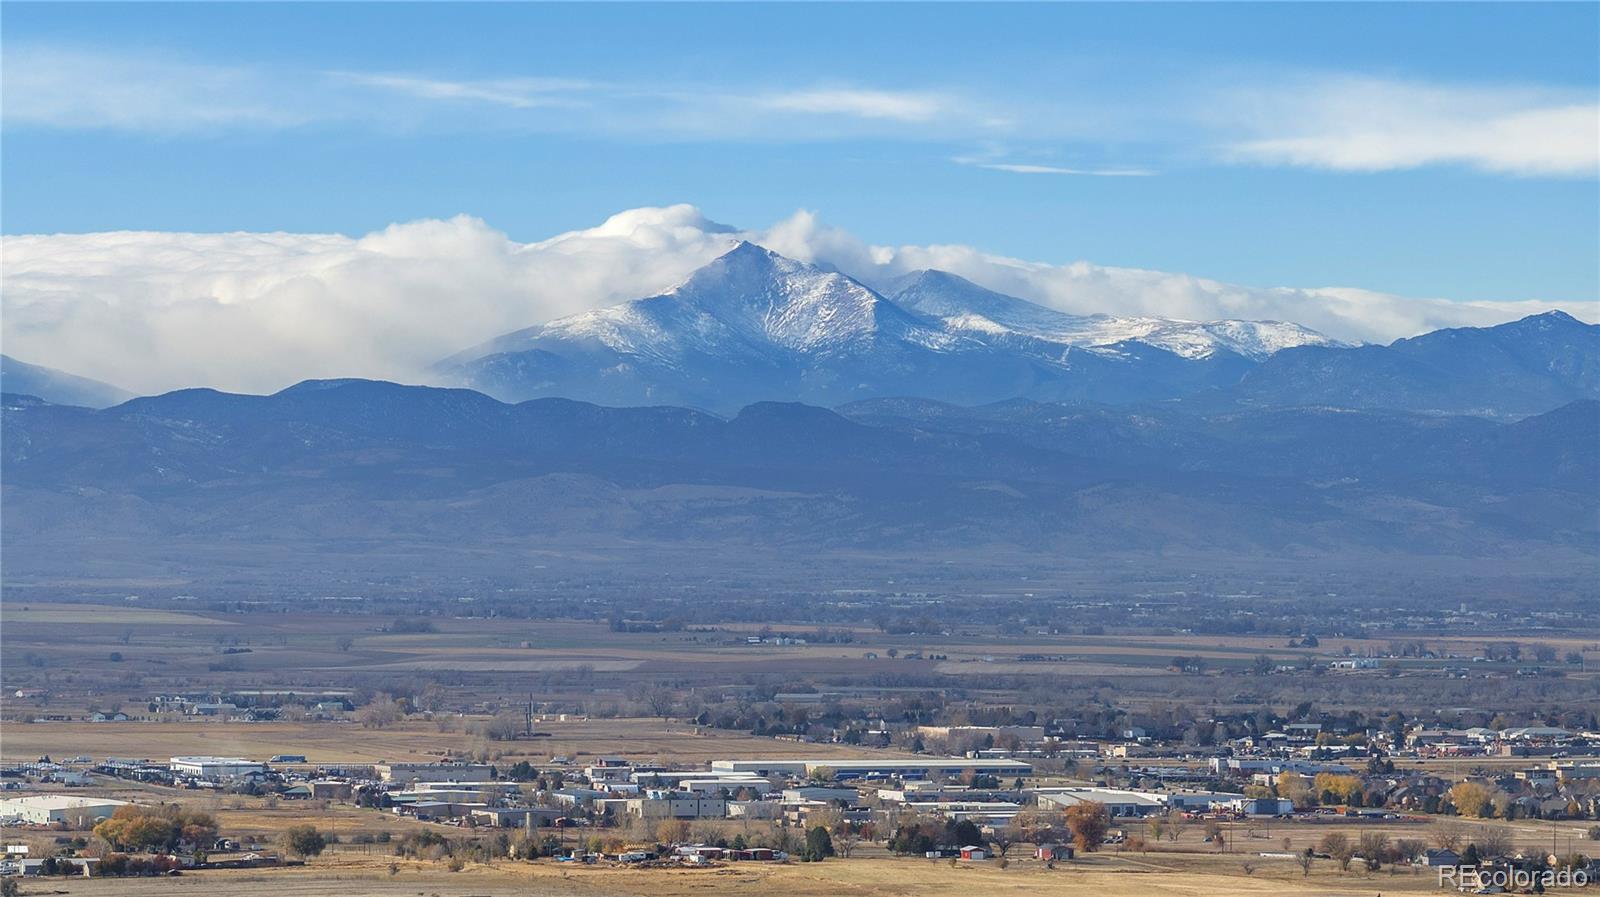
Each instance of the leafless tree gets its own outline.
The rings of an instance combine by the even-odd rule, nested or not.
[[[1510,830],[1503,826],[1483,826],[1473,833],[1472,840],[1478,847],[1480,855],[1487,857],[1494,857],[1506,855],[1513,851],[1513,841]]]
[[[1327,835],[1322,839],[1319,845],[1321,852],[1326,854],[1339,864],[1341,871],[1348,871],[1351,862],[1355,854],[1355,850],[1346,834],[1335,832]]]
[[[1307,847],[1305,850],[1296,855],[1296,861],[1302,870],[1303,877],[1308,877],[1315,859],[1315,854],[1313,848]]]

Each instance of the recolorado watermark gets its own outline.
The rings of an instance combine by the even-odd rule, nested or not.
[[[1438,887],[1460,890],[1498,887],[1503,889],[1516,888],[1531,888],[1537,883],[1545,887],[1577,888],[1586,887],[1591,880],[1587,870],[1565,868],[1558,870],[1544,870],[1500,869],[1484,872],[1474,866],[1458,866],[1438,867]]]

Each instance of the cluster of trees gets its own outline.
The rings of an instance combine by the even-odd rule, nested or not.
[[[1085,852],[1091,852],[1098,849],[1110,828],[1110,816],[1104,804],[1090,801],[1075,804],[1068,808],[1064,819],[1078,850]]]
[[[83,866],[66,857],[48,857],[41,863],[39,874],[44,876],[67,875],[83,875]]]
[[[169,856],[156,856],[147,858],[133,857],[123,853],[110,853],[103,857],[96,871],[97,875],[118,877],[133,876],[151,876],[166,875],[180,868],[179,860]]]
[[[887,846],[890,851],[902,855],[920,855],[941,847],[981,845],[988,843],[983,837],[979,827],[970,820],[951,821],[915,820],[903,823],[893,832]]]
[[[169,852],[183,843],[202,849],[209,847],[216,838],[218,829],[214,818],[208,813],[187,810],[176,804],[157,807],[129,805],[118,807],[111,817],[96,825],[93,832],[115,849],[148,852]]]
[[[308,824],[290,826],[278,838],[279,847],[284,853],[304,858],[320,855],[329,843],[329,839],[313,826]]]
[[[475,724],[473,728],[474,734],[492,741],[507,741],[514,740],[526,733],[528,728],[528,718],[525,711],[508,710],[500,712],[489,720]]]
[[[499,774],[506,779],[517,782],[529,782],[538,780],[542,777],[538,769],[524,759],[512,765]],[[552,774],[559,782],[561,778],[561,772],[552,770]],[[544,790],[544,786],[540,785],[540,790]],[[554,787],[560,787],[559,783]]]
[[[1097,802],[1083,802],[1069,807],[1064,814],[1032,809],[1018,814],[1009,824],[992,828],[992,836],[985,837],[979,825],[972,820],[944,821],[921,819],[904,822],[894,831],[887,844],[889,851],[899,854],[922,854],[941,847],[992,846],[1002,858],[1017,843],[1054,843],[1070,839],[1080,851],[1089,852],[1099,850],[1113,822],[1105,805]]]
[[[1344,833],[1331,833],[1325,836],[1318,845],[1317,852],[1328,857],[1337,864],[1342,871],[1347,871],[1355,859],[1360,859],[1367,871],[1378,871],[1383,865],[1414,861],[1425,852],[1425,844],[1419,839],[1400,839],[1391,841],[1388,835],[1381,832],[1365,832],[1354,842]],[[1303,870],[1309,871],[1310,860],[1316,855],[1308,851],[1301,865]]]
[[[1350,774],[1319,773],[1313,778],[1290,771],[1285,771],[1278,776],[1274,786],[1275,796],[1292,801],[1297,808],[1303,808],[1319,804],[1334,805],[1362,806],[1367,803],[1364,780],[1359,776]]]
[[[398,699],[388,694],[380,694],[356,712],[355,720],[365,728],[381,729],[401,721],[412,709],[408,701]]]
[[[565,845],[560,837],[553,833],[515,838],[512,832],[500,831],[488,837],[452,840],[433,830],[420,830],[392,840],[394,856],[448,862],[453,870],[463,869],[467,862],[486,862],[509,857],[528,859],[561,855],[572,845]],[[580,841],[578,847],[598,852],[604,845],[597,835],[586,842]]]
[[[1443,820],[1434,825],[1431,834],[1432,844],[1438,848],[1461,852],[1464,858],[1470,854],[1472,858],[1472,863],[1476,863],[1479,856],[1497,856],[1510,853],[1514,847],[1510,830],[1500,826],[1487,825],[1472,827],[1465,826],[1452,820]]]
[[[835,855],[835,847],[828,829],[821,825],[817,825],[808,830],[806,836],[805,845],[798,857],[804,862],[819,862]]]
[[[1366,832],[1354,841],[1345,833],[1333,832],[1323,837],[1315,849],[1308,848],[1296,858],[1304,873],[1308,874],[1316,858],[1325,857],[1336,863],[1341,871],[1348,871],[1357,859],[1368,872],[1380,870],[1384,865],[1414,862],[1424,854],[1427,846],[1422,840],[1410,838],[1393,839],[1381,832]],[[1481,826],[1471,829],[1453,821],[1447,820],[1436,823],[1430,835],[1434,847],[1459,852],[1465,865],[1477,865],[1482,859],[1510,854],[1514,848],[1511,831],[1500,826]]]

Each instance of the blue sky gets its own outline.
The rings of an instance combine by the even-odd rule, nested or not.
[[[1251,285],[1353,286],[1419,297],[1592,303],[1600,293],[1600,187],[1595,173],[1600,5],[1123,5],[630,5],[4,4],[3,232],[13,234],[116,230],[368,232],[398,221],[471,213],[524,242],[595,224],[621,209],[691,202],[715,220],[757,228],[804,208],[874,244],[958,244],[1055,265],[1075,260],[1183,272]]]

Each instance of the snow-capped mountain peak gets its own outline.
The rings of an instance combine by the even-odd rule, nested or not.
[[[916,321],[874,291],[847,276],[786,257],[743,240],[731,250],[696,271],[685,282],[658,297],[642,300],[646,303],[689,305],[729,325],[743,339],[770,343],[793,351],[812,352],[835,349],[882,334],[899,338],[920,327]]]
[[[1235,383],[1245,370],[1282,347],[1329,341],[1301,327],[1258,322],[1196,323],[1161,319],[1068,314],[990,290],[940,270],[918,272],[890,285],[889,297],[840,272],[796,260],[741,241],[673,287],[653,296],[575,315],[510,334],[447,360],[440,366],[454,382],[512,400],[551,394],[629,404],[665,401],[719,409],[768,398],[834,404],[870,396],[923,395],[970,403],[1016,397],[1109,399],[1170,396]]]
[[[1340,345],[1336,341],[1300,325],[1271,321],[1238,321],[1199,322],[1150,317],[1070,314],[984,288],[952,273],[926,269],[905,276],[892,283],[887,293],[901,306],[940,320],[949,328],[994,334],[1006,332],[1069,346],[1112,352],[1119,343],[1136,342],[1160,348],[1186,358],[1202,359],[1224,350],[1258,361],[1286,348],[1303,345]]]
[[[660,294],[562,318],[546,324],[509,334],[456,357],[457,362],[494,354],[529,350],[554,343],[584,345],[670,364],[692,354],[712,355],[818,354],[858,351],[878,340],[909,340],[923,345],[946,340],[938,327],[931,327],[862,284],[842,274],[789,258],[747,241],[740,241],[725,253],[693,272],[686,280]]]

